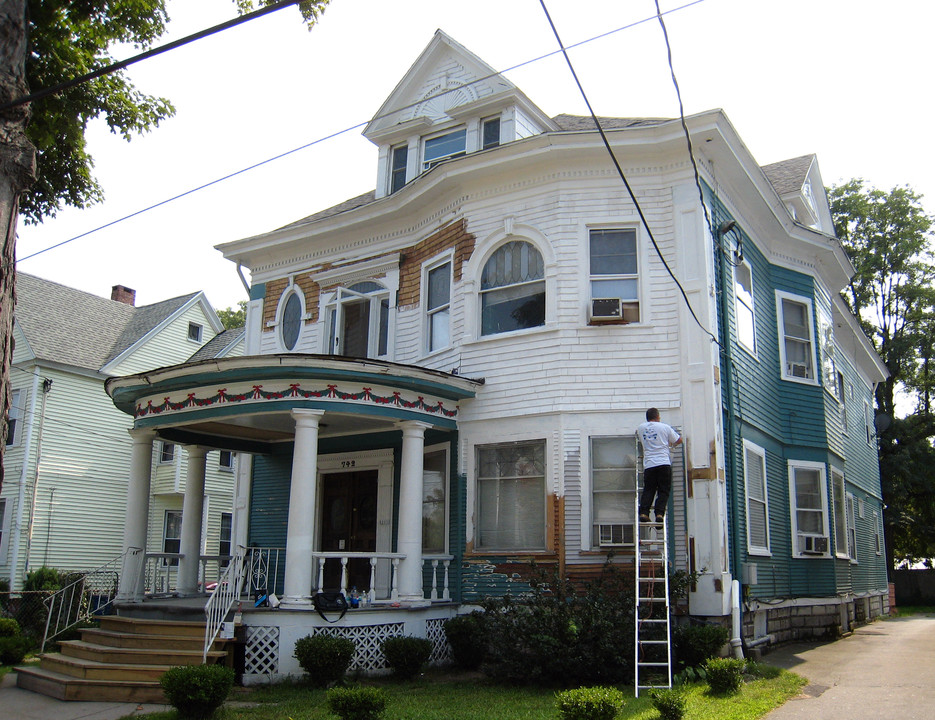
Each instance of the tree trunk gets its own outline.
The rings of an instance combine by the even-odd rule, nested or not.
[[[2,244],[0,251],[0,491],[3,483],[3,453],[6,447],[7,419],[11,395],[10,386],[10,367],[13,349],[12,325],[15,296],[15,243],[19,195],[35,180],[35,150],[24,133],[29,117],[28,104],[4,110],[0,115],[0,240]],[[26,0],[0,0],[0,105],[25,95],[28,91],[25,80],[25,64],[27,39]]]

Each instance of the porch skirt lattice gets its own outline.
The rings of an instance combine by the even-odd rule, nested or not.
[[[279,672],[278,665],[280,628],[275,626],[246,626],[245,664],[244,671],[245,675],[273,675]]]

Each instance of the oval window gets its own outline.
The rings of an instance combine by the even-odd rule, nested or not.
[[[282,314],[281,335],[283,346],[290,351],[294,350],[297,344],[301,327],[301,302],[297,293],[293,292],[289,296],[287,300]]]

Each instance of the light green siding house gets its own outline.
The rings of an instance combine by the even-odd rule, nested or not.
[[[65,570],[90,570],[116,558],[122,551],[131,439],[128,433],[132,419],[116,409],[102,386],[107,377],[144,371],[199,358],[242,355],[243,331],[224,331],[211,305],[201,291],[139,308],[134,305],[135,292],[117,285],[110,300],[22,273],[18,275],[15,321],[15,348],[11,378],[13,398],[0,507],[0,578],[9,580],[12,590],[20,589],[28,571],[46,565]],[[178,552],[173,544],[185,483],[184,453],[160,444],[153,464],[160,469],[161,482],[153,486],[148,523],[153,547]],[[208,472],[205,492],[203,553],[213,555],[230,548],[222,545],[222,526],[229,533],[235,457],[215,451],[207,455]]]

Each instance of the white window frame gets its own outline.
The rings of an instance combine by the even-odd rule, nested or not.
[[[443,504],[444,522],[443,539],[443,547],[439,554],[445,555],[449,553],[450,535],[450,512],[451,476],[451,467],[450,446],[446,444],[439,444],[424,448],[423,457],[436,454],[443,454],[444,475],[442,479],[442,485],[444,493]],[[423,472],[423,493],[422,504],[423,518],[425,518],[426,505],[425,486],[426,488],[425,478]],[[424,542],[425,534],[423,532],[423,555],[435,554],[425,548]]]
[[[777,290],[776,295],[777,321],[780,361],[781,380],[811,385],[818,385],[818,374],[815,353],[816,349],[813,306],[811,298]],[[784,301],[805,305],[808,336],[807,359],[809,363],[811,375],[803,377],[797,376],[788,371],[789,367],[786,357],[786,345],[785,322],[783,307]],[[794,336],[788,336],[792,341],[806,343],[805,339]]]
[[[484,259],[478,279],[477,307],[478,329],[478,338],[488,338],[541,329],[547,326],[549,315],[549,285],[546,258],[539,246],[528,237],[520,236],[512,236],[505,242],[499,243]],[[543,298],[543,318],[540,324],[484,333],[484,314],[485,296],[501,292],[507,289],[520,289],[521,293],[528,289],[532,289],[540,287]],[[512,243],[528,245],[532,252],[537,253],[542,264],[542,277],[486,288],[482,288],[484,275],[489,264],[499,252]],[[532,297],[540,293],[533,292],[520,297]]]
[[[621,303],[621,320],[628,323],[638,323],[645,322],[643,315],[643,305],[641,301],[642,288],[641,273],[643,265],[641,254],[640,232],[638,228],[630,225],[614,225],[610,226],[588,226],[586,249],[588,260],[588,293],[589,303],[598,298],[606,298],[610,295],[594,289],[596,284],[599,288],[601,283],[620,282],[635,282],[636,286],[634,297],[618,298]],[[619,273],[607,274],[595,273],[591,266],[592,252],[592,241],[596,234],[610,232],[632,233],[635,246],[636,273]]]
[[[502,132],[503,126],[503,121],[499,114],[494,116],[485,117],[480,120],[479,136],[478,141],[479,149],[483,150],[495,148],[503,144]],[[494,144],[485,144],[486,127],[493,122],[497,123],[498,130],[497,135],[497,142]]]
[[[875,509],[872,513],[873,524],[874,528],[875,554],[879,556],[883,555],[883,543],[884,531],[882,525],[882,515],[879,515]]]
[[[425,353],[430,354],[452,346],[451,327],[451,302],[454,279],[453,274],[453,253],[449,253],[423,266],[422,289],[422,305],[425,309],[424,332],[424,343]],[[440,270],[446,265],[448,266],[448,297],[446,302],[440,304],[436,307],[429,307],[430,297],[430,278],[433,272]],[[447,341],[436,345],[434,341],[433,324],[435,317],[443,312],[447,318]]]
[[[222,557],[233,555],[233,512],[221,512],[219,518],[218,551],[218,555]],[[219,562],[220,567],[226,567],[230,562],[222,558]],[[224,521],[225,517],[229,520],[226,533],[227,537],[225,541],[225,532]],[[222,544],[227,543],[227,553],[223,552]]]
[[[867,445],[873,445],[875,433],[872,418],[873,416],[870,403],[866,398],[864,401],[864,420],[866,440]]]
[[[236,453],[232,451],[222,450],[219,452],[218,467],[221,472],[230,473],[234,472],[236,459],[235,460]],[[224,462],[226,456],[229,460],[229,464]]]
[[[166,509],[164,513],[164,520],[162,534],[162,552],[167,553],[172,552],[166,549],[167,542],[171,540],[179,543],[179,550],[174,554],[181,553],[181,545],[182,523],[183,519],[181,510]],[[178,538],[168,536],[169,522],[170,515],[174,515],[178,516],[178,520],[179,534]],[[163,558],[163,565],[178,567],[179,562],[178,558]]]
[[[299,352],[302,345],[306,322],[309,318],[307,310],[305,294],[301,287],[295,283],[295,278],[289,277],[289,283],[280,296],[277,307],[275,320],[266,326],[276,328],[275,336],[277,347],[280,352],[287,353]],[[299,305],[299,324],[294,345],[290,349],[284,337],[286,308],[293,295],[297,298]]]
[[[188,325],[188,340],[196,343],[201,344],[203,336],[203,325],[190,321]]]
[[[847,496],[845,478],[843,472],[832,466],[831,471],[832,501],[834,521],[834,551],[837,558],[849,558],[848,545],[849,529],[848,529]]]
[[[797,460],[788,460],[789,479],[790,513],[792,545],[792,558],[827,558],[831,556],[829,525],[828,492],[827,483],[827,472],[825,463]],[[803,508],[803,511],[814,512],[820,512],[822,529],[821,534],[807,533],[798,531],[796,483],[796,473],[800,470],[817,471],[819,476],[819,492],[821,507],[817,509],[813,508]],[[827,551],[822,554],[806,554],[799,550],[799,535],[806,536],[823,537],[828,545]]]
[[[838,374],[833,324],[829,313],[822,308],[818,313],[819,333],[819,340],[821,360],[822,385],[827,392],[840,401],[837,379]]]
[[[836,377],[837,391],[842,430],[843,434],[848,434],[849,429],[848,422],[847,410],[846,393],[844,377],[843,373],[837,369]]]
[[[737,339],[739,345],[755,357],[757,355],[754,283],[752,266],[747,260],[743,260],[733,268],[734,282],[735,316]],[[744,341],[745,334],[741,332],[741,318],[749,314],[749,334],[751,338],[750,344]],[[742,284],[738,274],[744,271],[748,274],[749,280],[749,292],[741,292]]]
[[[475,445],[476,502],[475,550],[485,553],[534,553],[548,551],[550,544],[547,534],[548,525],[547,521],[548,507],[547,499],[548,461],[548,441],[543,438],[529,438],[531,439],[512,442],[484,444]],[[498,483],[497,494],[499,498],[499,487],[505,479],[519,481],[523,478],[539,478],[541,485],[542,508],[541,523],[542,545],[514,546],[498,546],[493,544],[485,545],[482,541],[485,521],[484,513],[485,509],[482,505],[484,493],[480,490],[483,481],[494,481]],[[536,446],[540,448],[543,461],[542,475],[500,475],[482,478],[480,456],[482,451],[504,448],[518,448]],[[497,507],[489,509],[499,511],[501,508],[499,501]],[[521,518],[517,517],[514,524],[518,523]]]
[[[177,456],[177,445],[178,444],[163,440],[160,441],[159,450],[158,464],[163,465],[167,465],[174,464]]]
[[[325,335],[324,340],[325,354],[344,356],[345,346],[343,339],[336,329],[344,326],[344,309],[351,304],[369,303],[368,315],[367,358],[380,359],[389,359],[391,353],[393,329],[393,308],[391,302],[391,291],[384,282],[374,279],[363,279],[339,287],[331,294],[325,305]],[[386,301],[386,346],[384,354],[379,352],[380,339],[382,327],[382,304]],[[366,292],[351,289],[365,283],[371,283],[380,287]]]
[[[746,514],[747,551],[749,555],[771,556],[770,532],[766,452],[764,448],[745,439],[743,443],[744,455],[744,475],[746,506]],[[750,520],[755,508],[751,508],[751,503],[761,507],[765,520],[765,531],[766,537],[764,546],[756,545],[751,537]],[[750,455],[755,457],[761,470],[762,498],[757,498],[751,490],[752,479],[749,470]]]
[[[15,389],[11,391],[10,404],[8,410],[6,447],[14,447],[20,444],[22,433],[22,427],[24,415],[23,408],[21,404],[25,398],[25,393],[19,389]]]
[[[392,194],[402,189],[407,183],[409,179],[408,174],[408,162],[410,151],[409,143],[401,143],[390,148],[387,169],[388,176],[387,181],[387,194]],[[405,152],[405,161],[401,168],[396,167],[396,162],[397,154]],[[401,174],[402,182],[397,188],[393,185],[401,169]]]
[[[421,143],[421,163],[420,161],[421,172],[425,172],[439,164],[449,159],[463,156],[467,154],[467,127],[462,125],[446,129],[446,130],[423,137]],[[463,146],[460,150],[442,155],[436,156],[430,159],[426,159],[426,154],[429,144],[433,141],[438,139],[455,135],[459,133],[463,134],[464,140]]]
[[[848,556],[852,564],[858,564],[857,541],[857,535],[855,509],[856,502],[855,497],[852,493],[846,493],[846,508],[848,528],[848,541],[847,546]]]
[[[0,564],[4,564],[8,563],[7,556],[8,534],[7,507],[12,505],[12,503],[7,503],[7,498],[0,498]]]
[[[641,484],[642,469],[639,444],[634,434],[621,436],[590,436],[589,441],[589,471],[591,494],[591,521],[588,531],[589,537],[588,546],[594,550],[605,550],[609,547],[633,547],[636,536],[636,501]],[[632,464],[625,463],[618,466],[597,467],[595,444],[605,441],[630,445],[624,450],[625,456],[629,450],[633,460]],[[610,512],[598,518],[599,506],[598,498],[602,495],[610,496],[621,496],[618,513]],[[612,474],[619,473],[620,487],[599,490],[598,473]],[[619,540],[614,534],[613,526],[621,525]],[[626,478],[632,473],[632,488]],[[604,528],[608,528],[609,535],[604,534]]]

